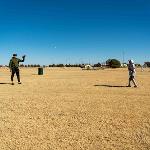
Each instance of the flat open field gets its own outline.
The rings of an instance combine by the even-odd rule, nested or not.
[[[139,87],[137,88],[131,88],[125,87],[128,83],[128,74],[127,69],[111,69],[92,71],[84,71],[79,68],[46,68],[43,76],[37,76],[37,68],[21,68],[21,73],[22,85],[18,85],[16,81],[15,85],[10,85],[10,72],[5,68],[1,68],[0,71],[0,150],[150,150],[150,72],[148,69],[143,72],[139,69],[137,72],[137,80]]]

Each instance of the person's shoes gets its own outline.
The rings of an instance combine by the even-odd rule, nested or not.
[[[20,82],[18,82],[18,84],[23,84]]]
[[[11,83],[11,85],[14,85],[14,83]]]
[[[137,88],[139,86],[135,85],[134,88]]]
[[[126,86],[129,87],[131,87],[131,85]]]

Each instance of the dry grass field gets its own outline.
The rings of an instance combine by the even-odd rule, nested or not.
[[[138,88],[131,88],[125,87],[128,83],[128,74],[127,69],[110,69],[102,70],[84,71],[78,68],[46,68],[44,71],[44,75],[40,76],[37,75],[37,68],[21,68],[21,73],[22,85],[18,85],[16,81],[15,85],[10,85],[10,74],[9,70],[0,68],[0,150],[150,150],[150,72],[148,69],[143,72],[138,69],[137,74]]]

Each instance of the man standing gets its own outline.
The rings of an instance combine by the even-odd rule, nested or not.
[[[131,87],[131,80],[133,82],[134,86],[134,87],[138,87],[137,86],[135,79],[135,74],[136,74],[134,61],[133,60],[129,60],[128,68],[129,74],[129,82],[128,87]]]
[[[25,58],[25,55],[21,57],[24,58],[22,60],[18,58],[17,59],[17,54],[13,54],[13,56],[10,61],[9,63],[9,67],[11,72],[11,79],[12,85],[14,85],[13,81],[14,75],[16,72],[18,83],[19,84],[21,84],[20,79],[19,66],[19,62],[24,62]]]

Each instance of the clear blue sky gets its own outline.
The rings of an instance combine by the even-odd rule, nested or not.
[[[7,64],[13,52],[14,53],[18,53],[19,57],[25,54],[27,55],[26,64],[35,63],[43,64],[60,63],[72,63],[89,62],[93,63],[98,62],[102,62],[109,58],[116,58],[122,61],[123,50],[125,54],[125,60],[132,58],[137,62],[142,63],[150,59],[150,0],[1,0],[0,3],[0,64]]]

